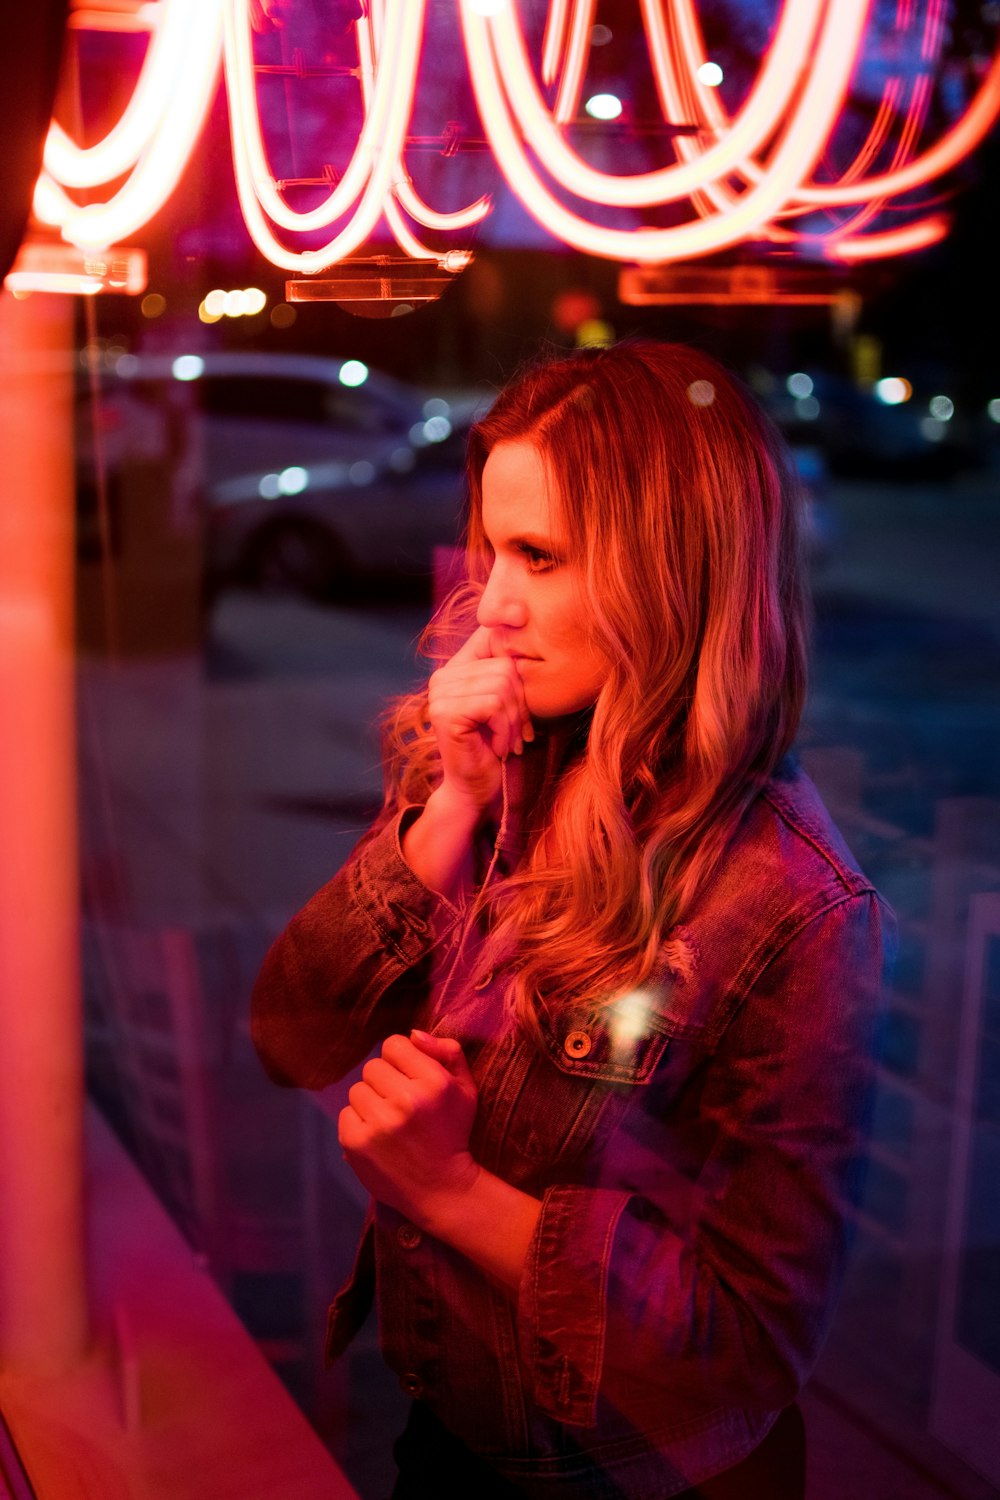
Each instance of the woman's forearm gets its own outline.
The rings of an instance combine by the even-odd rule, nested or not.
[[[473,1185],[460,1193],[449,1193],[428,1202],[420,1227],[470,1259],[507,1288],[516,1291],[542,1206],[540,1201],[480,1167]]]
[[[406,831],[401,844],[404,859],[414,873],[428,888],[449,899],[454,899],[471,886],[473,877],[473,838],[483,811],[453,795],[446,786],[440,786],[431,793],[421,814]]]

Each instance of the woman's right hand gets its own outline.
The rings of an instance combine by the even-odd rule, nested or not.
[[[505,655],[493,656],[489,629],[480,626],[453,657],[430,676],[428,716],[440,750],[443,778],[439,792],[450,801],[479,814],[492,805],[500,792],[502,762],[510,753],[521,753],[523,743],[535,737],[526,703],[523,684],[514,659]]]

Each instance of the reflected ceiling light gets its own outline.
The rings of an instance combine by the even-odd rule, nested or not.
[[[699,82],[708,87],[714,88],[720,86],[723,81],[724,75],[721,66],[713,61],[706,61],[697,68],[695,75]]]
[[[622,104],[618,97],[609,93],[602,93],[591,96],[586,102],[584,107],[586,112],[590,117],[598,120],[607,121],[619,118],[622,112]]]

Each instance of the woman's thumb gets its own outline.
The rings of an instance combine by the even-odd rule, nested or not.
[[[414,1045],[420,1050],[437,1061],[459,1081],[472,1080],[460,1043],[452,1038],[436,1036],[414,1027],[410,1033],[410,1038]]]

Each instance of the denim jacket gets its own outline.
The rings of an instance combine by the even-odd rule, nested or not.
[[[428,1403],[448,1428],[529,1495],[594,1500],[663,1500],[736,1463],[751,1451],[806,1380],[829,1328],[860,1179],[878,1007],[893,919],[841,841],[810,781],[787,762],[750,807],[717,874],[665,942],[662,971],[651,984],[604,1010],[542,1020],[544,1050],[506,1019],[501,974],[473,987],[461,909],[425,887],[404,862],[399,840],[413,809],[376,823],[335,878],[305,906],[270,950],[253,996],[252,1031],[260,1056],[274,1081],[319,1089],[345,1074],[388,1035],[418,1025],[460,1040],[480,1093],[471,1150],[481,1165],[541,1200],[542,1208],[516,1297],[495,1284],[470,1261],[379,1204],[360,1246],[353,1275],[331,1308],[330,1349],[339,1353],[364,1318],[375,1280],[383,1354],[405,1390]],[[443,1012],[435,1000],[458,955]]]

